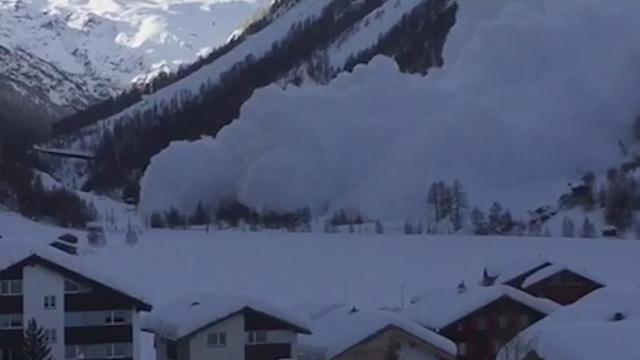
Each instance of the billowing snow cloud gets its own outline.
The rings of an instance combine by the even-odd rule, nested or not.
[[[241,118],[222,130],[216,139],[206,138],[192,143],[176,142],[154,158],[142,181],[142,207],[148,211],[176,206],[191,210],[200,199],[213,204],[231,196],[255,207],[288,210],[309,206],[316,211],[341,208],[357,208],[371,217],[393,219],[422,216],[426,191],[432,181],[459,179],[466,184],[473,201],[482,204],[495,199],[521,209],[551,201],[567,181],[587,169],[602,170],[620,160],[619,140],[628,140],[631,121],[640,111],[640,42],[636,41],[640,22],[640,3],[636,0],[595,0],[485,1],[461,0],[461,12],[446,49],[447,67],[424,77],[401,74],[392,60],[380,57],[323,87],[290,88],[286,90],[273,86],[258,91],[242,109]]]

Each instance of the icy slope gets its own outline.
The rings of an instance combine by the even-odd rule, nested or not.
[[[485,204],[496,199],[521,210],[557,199],[555,189],[566,187],[566,181],[589,169],[600,171],[622,160],[617,141],[626,141],[640,102],[640,78],[635,60],[640,57],[640,48],[634,34],[640,19],[640,3],[634,1],[579,0],[527,2],[522,0],[482,6],[471,0],[461,2],[460,18],[445,53],[448,65],[431,78],[401,75],[388,59],[380,59],[324,87],[280,89],[274,86],[259,91],[242,109],[241,118],[218,133],[217,138],[176,144],[154,158],[142,181],[142,206],[149,211],[177,206],[190,211],[200,199],[215,204],[222,199],[234,197],[256,208],[293,210],[309,205],[313,210],[355,208],[374,218],[401,218],[424,217],[426,191],[432,181],[459,179],[469,188],[473,204]],[[598,44],[598,52],[608,56],[594,56],[594,44]],[[181,173],[181,182],[172,180],[175,173]]]

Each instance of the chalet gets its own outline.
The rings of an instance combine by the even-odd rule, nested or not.
[[[4,241],[0,245],[0,360],[14,360],[22,343],[25,324],[33,319],[44,329],[51,351],[52,357],[56,359],[107,358],[140,359],[139,311],[150,311],[152,307],[131,291],[107,278],[98,271],[79,262],[78,258],[54,249],[37,247],[18,242]]]
[[[437,332],[457,344],[458,359],[471,360],[484,360],[493,359],[500,349],[524,329],[537,322],[560,306],[547,299],[540,299],[506,285],[467,288],[464,284],[460,284],[457,289],[433,289],[413,298],[410,305],[400,313],[426,328]]]
[[[640,331],[640,292],[637,288],[623,289],[606,287],[595,291],[573,304],[563,307],[522,333],[519,338],[509,343],[499,353],[498,360],[509,360],[513,359],[536,360],[574,359],[587,360],[616,359],[640,359],[637,335]]]
[[[455,359],[456,353],[456,346],[452,341],[433,331],[424,328],[392,312],[381,310],[362,310],[349,306],[335,306],[308,315],[312,321],[311,325],[313,334],[301,337],[300,344],[299,360],[386,360],[388,352],[394,352],[401,358],[428,360],[442,360]]]
[[[143,322],[143,330],[153,333],[157,360],[192,360],[209,359],[258,360],[274,360],[298,357],[298,334],[311,334],[306,321],[270,305],[245,296],[202,294],[183,298],[154,310]]]
[[[501,271],[491,270],[486,270],[483,276],[482,285],[488,285],[495,283],[508,285],[527,292],[534,296],[547,298],[557,303],[564,305],[573,303],[589,293],[604,286],[604,282],[598,279],[587,271],[576,267],[562,265],[548,261],[539,257],[536,261],[519,263],[504,267]]]

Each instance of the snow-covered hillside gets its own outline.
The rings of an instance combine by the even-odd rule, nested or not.
[[[243,24],[263,4],[264,0],[239,0],[235,1],[199,0],[184,1],[164,0],[145,1],[123,0],[90,1],[84,0],[2,0],[0,4],[0,47],[7,51],[0,54],[0,63],[11,72],[3,74],[2,80],[18,86],[48,102],[43,105],[38,101],[32,105],[54,107],[49,121],[127,88],[131,82],[161,70],[174,70],[181,64],[193,62],[197,57],[224,43],[234,30]],[[28,96],[21,100],[28,103]]]
[[[235,198],[257,209],[296,210],[308,205],[314,210],[351,208],[375,218],[424,218],[426,192],[432,181],[460,179],[469,190],[472,203],[484,205],[498,199],[519,211],[554,202],[570,181],[590,170],[599,172],[623,160],[618,141],[628,142],[632,120],[638,115],[640,79],[636,64],[640,49],[633,32],[640,20],[640,3],[634,0],[608,1],[604,0],[514,1],[490,5],[469,0],[460,2],[460,14],[445,51],[446,67],[426,77],[400,74],[390,59],[380,58],[324,87],[288,88],[284,90],[275,86],[258,91],[242,109],[240,119],[223,129],[217,136],[192,143],[175,143],[153,159],[142,181],[142,208],[152,211],[175,206],[190,211],[200,199],[215,204],[223,199]],[[594,49],[608,56],[594,56]]]

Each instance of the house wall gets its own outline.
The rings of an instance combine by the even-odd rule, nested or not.
[[[241,315],[237,315],[223,321],[201,331],[191,338],[189,347],[190,351],[190,360],[197,360],[204,359],[211,360],[245,360],[245,347],[247,340],[244,325],[244,317]],[[212,333],[218,333],[225,332],[227,344],[225,347],[216,347],[212,348],[207,345],[207,334]],[[179,360],[184,360],[181,356]]]
[[[523,330],[546,316],[508,297],[505,296],[497,300],[442,329],[441,334],[449,338],[457,344],[459,353],[458,359],[465,360],[479,360],[494,359],[501,348]],[[467,355],[461,353],[461,343],[467,347]],[[522,323],[522,317],[526,315],[527,323]],[[507,320],[503,324],[501,318]]]
[[[178,345],[178,360],[198,360],[202,359],[213,360],[276,360],[282,358],[282,353],[287,355],[283,357],[296,358],[298,349],[297,333],[291,330],[274,329],[270,325],[268,330],[259,330],[267,332],[267,342],[259,344],[248,344],[248,331],[256,330],[252,327],[247,330],[247,323],[255,324],[255,322],[247,322],[244,312],[200,331],[192,337],[181,340]],[[207,343],[207,334],[212,333],[226,333],[226,347],[209,347]],[[157,360],[169,360],[164,356],[157,356]]]
[[[437,360],[441,359],[432,350],[420,342],[410,338],[404,333],[396,329],[391,329],[379,334],[365,343],[360,344],[335,358],[329,360],[385,360],[385,354],[388,349],[389,344],[393,342],[399,343],[401,348],[400,353],[400,358],[404,360]]]
[[[36,264],[23,267],[23,327],[26,328],[29,320],[35,319],[40,327],[47,329],[56,329],[57,342],[50,344],[51,354],[54,359],[65,359],[65,353],[64,296],[64,277],[42,266]],[[56,300],[56,305],[55,309],[45,309],[44,302],[45,296],[55,296]]]
[[[564,270],[550,277],[528,287],[525,291],[535,296],[547,298],[552,300],[562,305],[572,304],[593,291],[601,287],[601,285],[596,283],[591,280],[578,275],[570,271]]]

